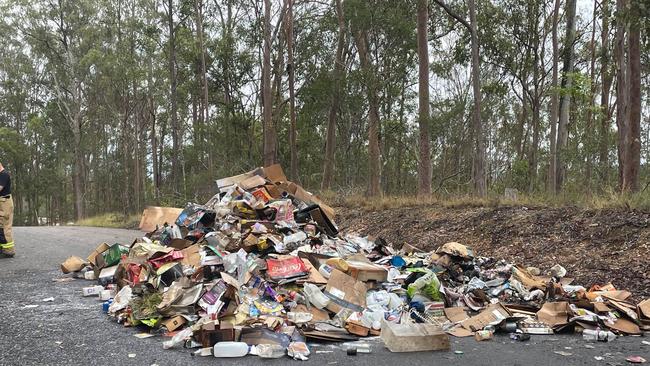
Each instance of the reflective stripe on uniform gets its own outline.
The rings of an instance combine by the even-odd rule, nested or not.
[[[10,249],[14,248],[14,243],[13,241],[5,244],[0,243],[0,249]]]

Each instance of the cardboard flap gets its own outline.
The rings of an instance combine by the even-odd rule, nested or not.
[[[161,226],[166,223],[173,225],[183,209],[170,207],[162,207],[150,206],[144,209],[140,223],[139,228],[141,231],[150,232],[155,230],[157,226]]]
[[[500,302],[496,304],[491,304],[485,309],[477,315],[465,320],[461,323],[464,328],[468,330],[474,331],[482,329],[488,325],[495,325],[500,323],[504,320],[512,315],[508,309],[504,307]]]
[[[567,302],[546,302],[542,307],[537,313],[538,320],[550,326],[563,325],[567,324],[569,316],[571,315],[571,311]]]

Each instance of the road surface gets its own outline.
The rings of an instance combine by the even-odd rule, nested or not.
[[[263,360],[253,356],[228,360],[209,357],[193,357],[188,349],[163,350],[160,337],[140,339],[134,337],[138,330],[120,326],[102,312],[98,298],[82,298],[80,289],[93,283],[85,280],[58,282],[52,281],[67,276],[60,273],[59,264],[70,255],[85,257],[101,242],[113,242],[129,243],[142,233],[128,230],[82,227],[18,227],[13,230],[18,254],[14,259],[0,259],[0,365],[187,365],[280,365],[297,362],[285,358],[278,360]],[[312,355],[307,365],[347,366],[350,362],[360,366],[393,365],[407,366],[432,365],[603,365],[626,364],[625,357],[639,354],[650,361],[650,346],[641,343],[650,337],[623,337],[609,343],[586,343],[579,336],[553,335],[549,336],[534,336],[529,342],[513,342],[506,336],[479,343],[472,338],[452,338],[452,351],[394,354],[385,349],[380,340],[371,340],[372,353],[349,356],[337,345],[315,345],[311,347]],[[55,297],[53,302],[42,302],[48,297]],[[593,357],[605,357],[601,362]],[[555,354],[562,351],[568,355]]]

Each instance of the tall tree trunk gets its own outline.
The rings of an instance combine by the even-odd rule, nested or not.
[[[333,76],[333,85],[330,106],[328,114],[327,135],[326,139],[324,163],[321,190],[329,190],[331,187],[333,176],[335,160],[336,140],[336,124],[337,116],[340,104],[341,89],[344,67],[343,62],[343,55],[346,39],[346,30],[342,4],[342,0],[336,0],[335,2],[339,28],[335,62]]]
[[[568,129],[571,106],[571,96],[569,91],[572,87],[572,75],[574,68],[574,50],[573,45],[575,40],[576,30],[575,22],[576,10],[576,0],[567,0],[566,7],[566,15],[567,19],[566,32],[564,51],[562,86],[563,90],[567,91],[563,96],[560,106],[560,111],[557,141],[557,170],[557,190],[561,190],[566,177],[566,163],[564,155],[568,142]]]
[[[600,108],[601,113],[600,118],[599,149],[599,163],[601,171],[601,180],[603,187],[608,183],[609,159],[609,134],[611,117],[609,103],[612,80],[612,75],[609,69],[610,56],[609,51],[610,44],[609,39],[609,0],[602,0],[601,6],[602,10],[601,52],[601,74],[602,84]]]
[[[418,189],[418,195],[423,196],[427,196],[431,194],[431,183],[432,177],[430,137],[429,118],[430,118],[429,101],[429,72],[428,37],[428,0],[418,0],[417,19],[418,54],[419,64],[419,116],[418,120],[419,128],[419,157],[418,176],[419,180]]]
[[[614,51],[616,64],[616,113],[617,135],[618,176],[618,182],[620,190],[624,189],[623,180],[624,172],[624,168],[626,164],[625,141],[627,126],[626,119],[628,116],[627,109],[628,105],[627,90],[627,71],[625,37],[626,26],[622,16],[617,18],[616,23],[615,47]],[[616,0],[616,9],[618,14],[624,14],[626,7],[627,0]]]
[[[553,52],[552,77],[550,109],[550,153],[548,179],[548,191],[555,194],[557,190],[557,127],[559,115],[558,89],[559,85],[558,76],[559,52],[558,29],[560,6],[560,0],[555,0],[552,21],[552,44]]]
[[[264,167],[276,163],[276,142],[272,116],[272,101],[271,78],[271,28],[270,18],[271,7],[270,0],[264,0],[264,24],[263,28],[264,38],[263,61],[262,70],[262,92],[263,114],[263,133],[264,137],[263,158]]]
[[[168,65],[170,77],[170,95],[171,111],[170,116],[171,120],[172,146],[174,153],[171,154],[172,184],[173,189],[176,193],[180,191],[180,164],[179,160],[180,138],[181,133],[179,124],[178,113],[177,79],[176,56],[176,35],[175,26],[173,18],[174,8],[173,0],[168,0],[167,7],[167,16],[169,36],[169,54]]]
[[[594,121],[595,97],[596,89],[596,73],[595,69],[596,57],[596,47],[595,43],[596,27],[596,18],[597,14],[598,0],[594,0],[590,46],[591,59],[590,62],[590,80],[589,103],[589,107],[587,110],[585,136],[585,141],[583,141],[586,153],[585,182],[584,186],[589,194],[591,191],[591,185],[593,165],[594,145],[595,140],[593,131]]]
[[[81,144],[81,116],[79,112],[75,117],[73,123],[74,158],[73,175],[74,204],[75,210],[75,215],[77,220],[81,220],[85,217],[84,202],[83,203],[84,190],[83,186],[84,164],[84,159]]]
[[[641,143],[640,136],[641,104],[641,89],[640,36],[640,26],[638,16],[639,9],[637,9],[636,3],[632,2],[628,35],[628,75],[629,79],[628,88],[628,95],[627,124],[625,139],[626,154],[623,178],[623,191],[638,192],[639,188],[640,152]]]
[[[367,91],[369,108],[368,115],[368,178],[369,178],[367,195],[372,197],[381,195],[380,182],[380,160],[381,162],[379,143],[379,102],[377,94],[377,86],[376,77],[369,55],[366,30],[358,30],[355,35],[360,62],[367,85]]]
[[[295,70],[293,50],[294,37],[293,0],[286,0],[287,12],[287,60],[288,58],[287,64],[289,91],[290,125],[289,143],[290,145],[290,174],[292,181],[299,182],[298,164],[297,141],[296,143],[297,133],[295,103]]]
[[[197,26],[197,38],[200,54],[200,68],[202,88],[202,107],[201,112],[202,128],[207,130],[207,125],[209,122],[209,114],[208,83],[207,77],[206,54],[204,39],[203,12],[203,0],[195,0],[196,28]],[[212,149],[207,148],[208,167],[209,171],[213,169]],[[201,144],[208,142],[202,140]],[[202,135],[205,135],[205,131],[202,131]]]
[[[474,168],[474,174],[473,178],[474,184],[474,191],[477,196],[482,197],[487,194],[485,168],[485,142],[481,118],[481,104],[482,100],[480,82],[480,67],[479,44],[477,30],[476,9],[475,0],[468,1],[471,30],[472,77],[472,85],[474,101],[473,122],[475,139]]]

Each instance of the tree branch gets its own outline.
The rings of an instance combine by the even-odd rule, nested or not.
[[[471,27],[468,21],[461,17],[453,11],[450,7],[440,0],[434,0],[434,2],[443,8],[448,15],[452,17],[463,25],[471,32]]]

